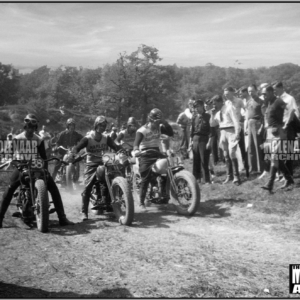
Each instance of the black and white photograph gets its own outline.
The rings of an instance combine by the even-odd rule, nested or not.
[[[196,298],[298,298],[300,294],[300,65],[300,2],[73,2],[0,2],[0,299],[57,299]]]

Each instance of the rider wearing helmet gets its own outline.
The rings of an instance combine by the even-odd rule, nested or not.
[[[134,144],[134,155],[140,152],[138,150],[144,150],[153,149],[159,151],[159,147],[161,142],[160,137],[161,134],[164,134],[168,136],[173,136],[173,130],[169,123],[164,120],[161,110],[155,108],[150,111],[148,118],[148,122],[137,130],[135,139]],[[139,171],[141,176],[140,195],[140,205],[141,209],[145,210],[145,199],[148,187],[151,177],[151,168],[152,164],[156,162],[158,155],[149,154],[139,158]]]
[[[43,159],[47,159],[44,143],[43,139],[34,133],[38,127],[38,121],[35,115],[29,113],[24,119],[24,131],[16,136],[15,137],[16,140],[22,140],[27,146],[31,144],[31,154],[36,153]],[[64,211],[64,207],[62,201],[61,196],[57,187],[51,176],[47,176],[47,187],[52,197],[53,202],[59,219],[59,224],[62,226],[71,225],[74,224],[67,219]],[[10,184],[4,193],[2,197],[2,201],[0,207],[0,228],[2,228],[2,222],[5,214],[9,206],[12,199],[14,193],[20,185],[19,171],[16,167],[11,176],[10,180]],[[22,158],[22,154],[18,151],[19,153],[15,152],[14,155],[16,159],[20,159],[24,160],[32,159],[30,154],[26,153],[26,159]],[[37,141],[34,143],[28,143],[28,141]],[[45,162],[45,166],[47,170],[47,162]],[[24,219],[25,223],[27,221],[25,217]],[[36,149],[32,148],[36,146]]]
[[[116,139],[116,142],[120,144],[122,142],[127,144],[125,148],[129,147],[132,151],[138,125],[138,124],[135,118],[134,117],[130,117],[127,122],[127,124],[126,128],[120,131]]]
[[[78,144],[78,143],[83,137],[81,134],[76,131],[75,130],[75,121],[73,118],[69,118],[66,123],[66,130],[62,131],[58,136],[55,149],[58,151],[59,157],[64,157],[62,156],[66,154],[66,151],[60,148],[58,149],[59,146],[63,146],[65,148],[70,148]],[[52,177],[54,180],[61,165],[60,163],[56,163],[54,170],[52,174]],[[77,172],[77,178],[79,178],[79,172],[80,174],[79,165],[78,163],[76,168]]]
[[[84,190],[82,194],[82,212],[83,216],[82,220],[84,221],[88,219],[88,209],[90,196],[92,188],[96,180],[96,171],[98,166],[103,164],[102,157],[103,153],[107,148],[107,146],[111,148],[115,151],[122,149],[122,147],[114,143],[111,137],[103,134],[107,126],[107,119],[103,116],[98,116],[95,120],[94,129],[87,135],[83,138],[77,146],[72,149],[74,154],[78,153],[81,149],[86,148],[86,152],[101,156],[101,158],[96,157],[88,154],[87,159],[85,170],[84,169],[85,186]],[[104,167],[102,167],[101,174],[100,182],[100,186],[102,198],[102,203],[108,205],[108,191],[107,186],[105,180],[105,176]]]

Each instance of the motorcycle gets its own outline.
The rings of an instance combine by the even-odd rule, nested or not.
[[[103,159],[103,162],[106,159],[104,163],[105,173],[105,179],[109,192],[109,199],[106,204],[101,202],[101,197],[99,185],[100,173],[99,168],[103,165],[99,165],[96,171],[96,176],[97,180],[93,186],[90,198],[90,203],[95,207],[97,207],[96,211],[98,215],[104,212],[104,211],[109,212],[112,210],[120,224],[125,225],[131,225],[134,217],[134,204],[130,188],[130,186],[127,181],[123,176],[120,170],[120,166],[119,162],[115,160],[115,156],[112,157],[108,155],[99,156],[91,153],[86,153],[74,159],[73,164],[80,160],[89,154],[89,155]]]
[[[48,196],[47,183],[48,176],[51,176],[44,167],[44,163],[54,160],[61,161],[65,166],[67,163],[55,157],[46,160],[40,159],[26,161],[14,160],[5,163],[0,166],[1,169],[8,165],[14,165],[19,171],[20,186],[19,191],[15,192],[13,196],[17,201],[17,207],[19,211],[15,216],[21,217],[28,226],[33,227],[32,222],[36,221],[37,227],[40,232],[44,233],[48,231],[49,214],[54,213],[56,208],[49,209],[50,205]]]
[[[200,188],[193,174],[186,170],[184,168],[178,156],[170,150],[168,150],[169,154],[164,154],[154,149],[148,149],[137,154],[136,157],[141,157],[145,155],[153,154],[158,156],[157,161],[151,166],[151,179],[146,196],[146,206],[152,205],[150,203],[159,204],[165,204],[171,202],[175,207],[178,213],[182,215],[191,216],[195,214],[200,204]],[[130,179],[132,182],[132,188],[135,200],[139,201],[139,194],[141,179],[139,168],[138,160],[136,160],[136,164],[132,164],[132,173]],[[164,191],[164,184],[165,186],[165,194]]]
[[[66,189],[73,192],[75,184],[78,182],[79,176],[79,164],[72,164],[73,160],[73,155],[70,147],[69,149],[62,146],[58,146],[57,150],[61,149],[65,151],[67,151],[66,152],[63,157],[63,161],[68,163],[67,165],[63,164],[61,164],[61,166],[58,171],[55,180],[56,182],[66,186]]]

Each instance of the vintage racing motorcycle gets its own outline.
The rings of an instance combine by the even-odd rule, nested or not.
[[[46,160],[40,159],[25,161],[17,160],[13,160],[0,165],[0,169],[4,168],[5,166],[12,165],[16,167],[19,171],[20,186],[18,191],[15,192],[13,196],[17,201],[17,207],[20,213],[14,215],[21,217],[28,226],[33,227],[33,222],[36,221],[38,230],[44,233],[48,231],[49,214],[55,212],[54,208],[49,210],[50,206],[47,187],[47,180],[48,176],[51,176],[48,171],[44,167],[44,163],[54,160],[61,161],[65,166],[67,163],[55,157]]]
[[[61,164],[61,166],[58,171],[56,176],[55,181],[63,186],[65,186],[67,190],[72,191],[73,191],[75,186],[78,181],[79,177],[79,163],[77,163],[73,164],[73,155],[71,151],[72,149],[70,148],[68,149],[62,146],[60,146],[55,150],[58,151],[62,151],[66,154],[63,155],[63,161],[69,164]]]
[[[112,211],[121,225],[129,225],[133,222],[134,214],[134,204],[131,191],[130,189],[130,185],[124,177],[120,169],[120,165],[118,161],[116,161],[115,156],[110,156],[106,154],[102,156],[100,156],[90,153],[85,153],[77,157],[73,162],[73,164],[79,161],[87,155],[91,155],[103,159],[105,171],[105,178],[109,193],[108,205],[101,203],[100,199],[101,199],[99,184],[100,164],[96,172],[97,180],[94,185],[91,192],[90,201],[92,205],[97,207],[97,214],[101,214],[105,211],[108,212]]]

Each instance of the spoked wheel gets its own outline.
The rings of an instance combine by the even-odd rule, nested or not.
[[[113,179],[111,187],[114,200],[112,198],[112,206],[115,214],[120,224],[127,225],[131,225],[132,222],[134,217],[134,203],[128,182],[125,178],[119,176]]]
[[[37,179],[35,183],[35,194],[36,192],[35,199],[35,205],[36,207],[35,212],[38,230],[44,233],[48,231],[49,213],[48,208],[49,210],[49,203],[47,190],[46,185],[44,181],[40,179]]]
[[[195,214],[199,206],[200,202],[200,189],[193,174],[185,170],[182,170],[175,174],[174,178],[178,191],[177,196],[174,189],[170,183],[170,195],[172,202],[175,206],[178,213],[184,215],[191,216]]]

